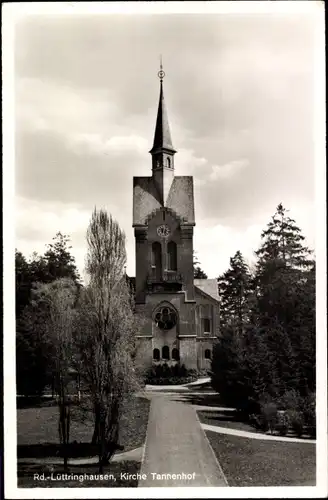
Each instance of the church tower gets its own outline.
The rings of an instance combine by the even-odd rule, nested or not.
[[[139,338],[138,358],[144,366],[165,362],[169,364],[182,362],[188,368],[200,368],[197,340],[200,319],[199,306],[196,295],[200,293],[200,288],[194,285],[193,256],[193,232],[195,224],[193,181],[192,176],[175,176],[175,156],[177,152],[173,146],[164,96],[163,79],[165,75],[162,65],[158,74],[160,81],[159,101],[153,143],[151,150],[151,177],[133,177],[133,224],[135,235],[136,264],[135,295],[136,312],[144,317],[143,329]],[[212,324],[213,335],[218,323],[213,315]],[[211,300],[203,289],[203,301]],[[218,300],[212,297],[217,308]],[[203,282],[212,280],[197,280]]]
[[[164,96],[163,87],[163,81],[164,73],[161,66],[159,74],[160,78],[160,93],[155,132],[154,137],[153,146],[150,152],[152,156],[152,169],[153,177],[159,193],[162,205],[165,205],[172,183],[174,176],[174,155],[177,151],[173,148]]]

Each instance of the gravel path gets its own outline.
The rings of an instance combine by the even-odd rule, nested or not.
[[[139,482],[138,487],[197,486],[227,486],[226,479],[198,419],[196,411],[189,405],[178,401],[172,401],[169,395],[164,393],[152,394],[144,458],[141,471],[142,478]]]

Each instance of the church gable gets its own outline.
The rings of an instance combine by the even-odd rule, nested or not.
[[[163,206],[160,201],[159,194],[154,181],[153,177],[134,177],[133,196],[133,225],[145,225],[147,222],[147,217],[152,213]],[[195,224],[194,207],[193,182],[192,176],[174,176],[165,207],[171,210],[186,224]]]
[[[149,214],[157,209],[161,208],[161,204],[159,200],[159,195],[158,193],[152,177],[133,177],[133,225],[144,225],[147,217]]]

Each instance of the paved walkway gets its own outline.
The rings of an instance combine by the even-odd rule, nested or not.
[[[218,433],[223,434],[231,435],[248,438],[262,440],[282,441],[287,442],[296,442],[306,444],[315,444],[316,440],[309,439],[305,439],[293,437],[289,437],[267,434],[261,433],[257,433],[246,431],[230,428],[213,425],[205,424],[202,423],[201,425],[204,430]]]
[[[176,401],[172,401],[168,394],[153,394],[150,410],[144,458],[140,473],[146,477],[139,481],[138,487],[199,486],[228,486],[225,477],[198,419],[196,411],[189,405]]]

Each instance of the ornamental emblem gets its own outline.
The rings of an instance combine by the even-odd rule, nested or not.
[[[157,227],[157,233],[160,237],[164,238],[169,236],[170,232],[170,228],[167,225],[163,224]]]
[[[163,330],[169,330],[173,328],[176,324],[177,322],[177,316],[175,311],[169,307],[165,306],[164,306],[157,311],[155,315],[155,323],[157,327]]]

